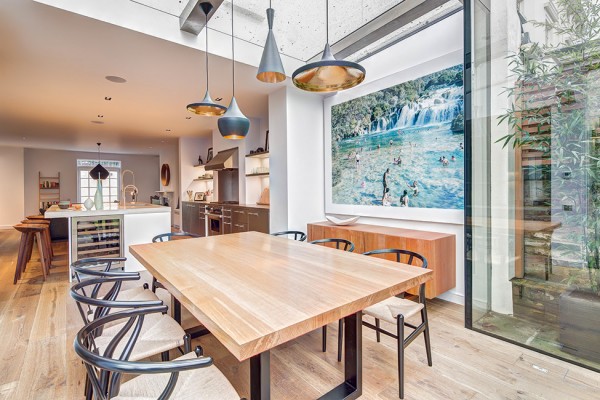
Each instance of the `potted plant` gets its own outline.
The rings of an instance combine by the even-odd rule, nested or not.
[[[560,222],[561,226],[555,233],[549,250],[551,268],[559,268],[565,275],[561,281],[565,288],[558,301],[559,308],[560,342],[565,351],[600,363],[600,128],[600,5],[598,0],[555,0],[557,21],[544,23],[526,22],[553,32],[557,39],[555,44],[524,43],[517,54],[511,55],[509,65],[515,80],[515,85],[505,90],[513,104],[499,119],[499,123],[507,123],[510,132],[499,140],[505,148],[510,145],[535,155],[544,164],[549,165],[549,184],[546,189],[551,220]]]

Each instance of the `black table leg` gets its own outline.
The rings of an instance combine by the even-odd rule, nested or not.
[[[347,399],[355,399],[362,395],[362,312],[355,313],[344,318],[344,332],[345,340],[344,344],[345,352],[344,366],[345,372],[345,381],[343,383],[321,397],[320,400]]]
[[[270,351],[268,350],[255,356],[250,359],[250,400],[270,400]]]
[[[195,339],[202,336],[206,335],[210,333],[205,327],[200,325],[195,327],[186,329],[185,332],[190,335],[191,339]],[[181,303],[172,295],[173,318],[177,323],[181,325]]]

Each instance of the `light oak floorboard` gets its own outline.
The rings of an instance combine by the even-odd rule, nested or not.
[[[405,399],[595,399],[600,388],[600,374],[555,359],[463,328],[463,307],[435,299],[428,306],[432,334],[433,367],[427,367],[423,338],[419,338],[406,349]],[[0,231],[0,372],[0,399],[83,399],[84,370],[72,347],[74,335],[82,324],[76,308],[68,293],[69,287],[66,260],[66,243],[55,243],[56,258],[47,281],[43,281],[36,249],[24,275],[17,285],[12,285],[18,247],[19,235],[11,231]],[[343,364],[337,362],[337,324],[329,324],[328,353],[321,353],[321,329],[316,330],[300,338],[283,344],[272,351],[271,376],[273,398],[299,400],[316,398],[342,380]],[[364,399],[397,399],[396,343],[384,335],[381,343],[376,343],[374,331],[363,328],[363,353]],[[211,334],[194,341],[204,348],[242,396],[248,396],[249,361],[240,363]],[[382,322],[382,327],[394,328]]]

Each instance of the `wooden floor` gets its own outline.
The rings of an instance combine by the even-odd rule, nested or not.
[[[434,367],[427,367],[423,342],[419,339],[408,347],[406,355],[406,399],[599,399],[600,374],[574,366],[468,330],[463,328],[463,307],[438,300],[429,303]],[[68,292],[66,243],[55,245],[57,257],[48,280],[44,283],[35,252],[23,279],[16,285],[12,285],[19,236],[11,231],[0,231],[0,399],[80,399],[82,391],[83,367],[72,351],[72,341],[80,321]],[[271,372],[273,399],[314,399],[340,382],[342,378],[342,364],[336,361],[336,327],[332,324],[329,330],[329,352],[320,352],[321,335],[319,330],[272,350]],[[376,342],[372,331],[365,328],[363,342],[363,367],[364,387],[362,399],[397,399],[396,355],[395,342],[385,336],[380,344]],[[198,340],[243,397],[248,395],[249,362],[240,364],[210,335]]]

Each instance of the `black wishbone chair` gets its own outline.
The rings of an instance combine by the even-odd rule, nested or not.
[[[175,238],[179,239],[188,238],[198,238],[202,236],[193,233],[185,232],[170,232],[168,233],[160,234],[153,237],[151,242],[156,243],[165,242],[173,240]],[[155,292],[157,288],[166,289],[161,283],[157,281],[157,280],[153,275],[152,280],[152,291]]]
[[[293,239],[299,241],[305,241],[307,237],[305,233],[300,231],[280,231],[282,232],[271,233],[272,236],[285,236],[290,237],[288,236],[293,236]]]
[[[380,340],[380,334],[382,333],[397,340],[398,369],[399,387],[399,398],[404,399],[404,350],[419,334],[423,333],[425,342],[428,365],[432,367],[432,359],[430,341],[429,327],[427,315],[425,291],[425,283],[419,284],[419,301],[415,302],[407,299],[396,297],[392,297],[369,307],[363,310],[363,314],[375,318],[375,326],[363,320],[363,325],[375,330],[378,343]],[[406,264],[412,265],[417,259],[421,264],[420,268],[427,268],[428,264],[425,257],[417,253],[408,250],[392,249],[380,249],[362,253],[365,255],[371,255],[394,254],[397,262],[402,262],[402,255],[407,258]],[[395,334],[380,328],[380,319],[396,325],[397,329]],[[405,320],[419,313],[421,314],[421,323],[417,326],[407,322]],[[405,338],[404,333],[405,326],[414,330]]]
[[[125,310],[156,306],[163,306],[162,300],[120,300],[116,297],[123,282],[138,280],[139,276],[115,277],[93,278],[85,280],[72,286],[70,294],[75,301],[85,325],[105,316],[113,314],[120,310]],[[136,347],[130,355],[131,360],[139,360],[156,354],[161,353],[163,360],[167,360],[169,356],[169,350],[183,346],[190,348],[191,340],[178,323],[166,314],[152,314],[146,318],[140,333]],[[121,327],[104,324],[102,330],[97,330],[95,344],[104,349],[120,331]],[[107,293],[103,296],[97,296],[101,291]],[[91,318],[88,311],[93,310]],[[107,290],[102,286],[110,286]],[[168,307],[164,306],[165,311]]]
[[[120,257],[118,258],[86,258],[76,261],[71,264],[71,269],[74,273],[76,280],[79,282],[90,277],[136,277],[139,279],[140,275],[138,272],[116,271],[111,270],[112,263],[117,262],[123,262],[128,259]],[[158,298],[150,291],[147,282],[142,285],[118,291],[118,298],[121,300],[157,300]]]
[[[310,244],[324,244],[335,243],[335,248],[350,252],[354,252],[355,246],[351,241],[345,239],[335,238],[325,238],[311,241]],[[327,347],[327,325],[322,326],[322,351],[326,353]],[[343,340],[342,334],[338,334],[338,361],[341,361],[341,354],[342,350]],[[342,333],[343,325],[343,321],[341,318],[338,322],[338,331]]]
[[[214,366],[211,358],[202,356],[202,350],[199,346],[193,353],[187,344],[184,355],[172,361],[154,362],[138,362],[130,360],[135,351],[143,332],[145,321],[156,315],[163,315],[167,312],[166,306],[153,306],[141,308],[135,308],[101,317],[87,325],[79,331],[74,342],[74,349],[85,365],[94,399],[99,400],[166,399],[190,399],[194,398],[227,400],[240,398],[234,388],[221,372]],[[98,346],[96,333],[109,323],[116,323],[120,330],[108,343]],[[121,379],[123,374],[133,374],[138,376],[123,383]]]

